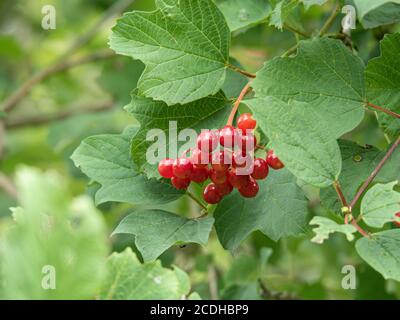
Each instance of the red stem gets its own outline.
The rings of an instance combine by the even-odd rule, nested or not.
[[[398,114],[392,111],[381,107],[369,102],[366,102],[366,105],[370,107],[383,112],[396,118],[400,118],[400,114]]]
[[[228,119],[227,124],[228,125],[232,125],[234,118],[237,112],[239,106],[241,102],[247,93],[250,87],[251,81],[249,81],[244,87],[240,93],[239,97],[238,98],[235,102],[231,112]]]

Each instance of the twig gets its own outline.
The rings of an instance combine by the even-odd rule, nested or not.
[[[11,119],[13,118],[8,118],[5,123],[6,129],[14,129],[23,127],[28,126],[37,126],[51,122],[56,121],[62,120],[68,118],[78,115],[100,112],[109,110],[113,107],[114,103],[113,101],[104,101],[93,107],[87,108],[82,108],[70,110],[66,110],[56,114],[41,115],[39,116]]]
[[[249,81],[243,88],[239,95],[238,99],[235,102],[228,119],[227,124],[228,125],[232,125],[233,121],[234,118],[237,112],[239,106],[244,97],[247,93],[250,88],[251,81]]]
[[[292,47],[290,48],[285,52],[280,56],[282,57],[287,57],[291,55],[292,53],[296,52],[296,51],[298,47],[298,43],[296,44]]]
[[[209,286],[210,296],[212,300],[218,300],[218,284],[217,273],[215,268],[211,263],[208,267],[208,280]]]
[[[376,105],[372,103],[368,102],[366,102],[366,105],[372,108],[380,111],[392,116],[396,118],[400,118],[400,114],[398,114],[392,111]]]
[[[355,205],[361,196],[376,176],[393,153],[400,144],[400,135],[383,158],[364,183],[358,191],[356,195],[351,202],[349,207],[350,211]]]
[[[309,37],[311,36],[306,33],[291,26],[287,24],[283,24],[285,25],[283,27],[288,30],[305,38],[311,38]]]
[[[204,210],[207,212],[207,207],[198,200],[191,192],[187,191],[186,194],[193,200]]]
[[[5,101],[4,101],[0,110],[3,110],[7,112],[11,111],[18,103],[22,99],[27,96],[34,86],[50,76],[82,64],[88,63],[103,59],[111,58],[116,55],[110,50],[106,49],[77,59],[71,60],[67,60],[51,66],[41,71],[28,80],[15,92]]]
[[[333,11],[325,23],[322,27],[318,34],[319,37],[323,36],[330,28],[334,22],[340,11],[340,6],[337,2]]]
[[[340,185],[338,181],[334,181],[333,186],[337,193],[339,198],[341,201],[343,207],[348,207],[348,204],[346,199],[341,189]]]
[[[237,67],[231,64],[228,64],[227,67],[233,70],[250,78],[256,78],[256,74],[248,72]]]
[[[18,195],[17,190],[14,184],[7,176],[0,172],[0,189],[2,189],[10,196],[15,199],[16,199]]]

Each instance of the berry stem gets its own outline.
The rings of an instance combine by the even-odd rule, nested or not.
[[[207,212],[207,207],[196,198],[191,192],[187,191],[186,190],[186,194],[193,200],[204,210]]]
[[[340,186],[340,183],[338,181],[334,181],[333,186],[335,188],[336,192],[338,195],[339,199],[340,199],[343,206],[344,207],[348,207],[348,204],[346,199],[344,195]]]
[[[393,153],[400,144],[400,135],[397,139],[383,158],[364,183],[359,190],[356,195],[351,202],[349,208],[351,212],[351,210],[357,202],[366,189],[376,176]]]
[[[256,74],[248,72],[235,66],[236,65],[228,64],[227,67],[234,71],[239,73],[249,78],[256,78]]]
[[[240,93],[238,98],[237,99],[234,104],[231,112],[228,119],[227,124],[231,126],[233,122],[235,116],[237,112],[239,106],[241,102],[245,96],[248,92],[250,88],[251,81],[249,81],[244,87]]]
[[[366,102],[366,106],[368,106],[372,108],[380,111],[392,116],[396,118],[400,118],[400,114],[398,114],[392,111],[379,106],[369,102]]]

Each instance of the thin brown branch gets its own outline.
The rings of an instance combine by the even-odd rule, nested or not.
[[[386,162],[400,144],[400,135],[376,167],[358,191],[356,195],[353,199],[350,204],[350,210],[354,207],[357,202],[364,192],[380,171]]]
[[[61,62],[57,64],[51,66],[39,72],[29,79],[7,99],[2,103],[0,110],[3,110],[7,112],[11,111],[23,98],[29,94],[33,87],[44,80],[53,75],[64,71],[74,67],[80,65],[92,62],[99,60],[111,58],[116,55],[110,49],[106,49],[95,53],[75,59],[67,60]]]
[[[323,36],[329,30],[333,24],[336,18],[340,12],[340,6],[337,2],[331,14],[326,21],[320,30],[318,34],[319,37]]]
[[[340,182],[336,181],[333,184],[333,186],[341,202],[343,207],[348,207],[348,203],[343,193],[339,183]]]
[[[4,174],[0,172],[0,189],[4,190],[5,192],[6,193],[13,198],[16,199],[18,195],[17,190],[13,182]]]
[[[78,115],[94,113],[101,112],[109,110],[113,107],[114,103],[113,101],[106,101],[98,104],[98,105],[85,108],[81,108],[77,109],[67,110],[54,114],[49,114],[31,117],[19,118],[8,118],[5,123],[6,129],[15,129],[23,127],[32,126],[39,126],[51,122],[63,120]]]
[[[239,95],[239,96],[235,102],[228,119],[227,121],[227,125],[232,125],[234,118],[237,112],[239,106],[241,102],[245,96],[248,92],[250,88],[251,81],[249,81],[243,88]]]
[[[247,77],[252,78],[256,78],[256,74],[248,72],[235,66],[231,64],[229,64],[226,66],[234,71],[244,75]]]
[[[400,118],[400,114],[398,114],[388,109],[386,109],[384,108],[369,102],[366,102],[366,105],[372,108],[380,111],[392,116],[396,118]]]

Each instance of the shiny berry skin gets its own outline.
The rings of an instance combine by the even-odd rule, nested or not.
[[[268,164],[267,163],[264,159],[258,158],[257,157],[254,161],[253,173],[250,175],[255,179],[260,180],[264,179],[268,176],[269,170]]]
[[[232,167],[237,168],[250,168],[253,164],[254,161],[252,156],[249,154],[243,154],[243,152],[239,150],[238,150],[234,152],[232,158]]]
[[[210,130],[206,131],[202,131],[199,135],[197,139],[197,147],[203,152],[211,152],[217,148],[218,144],[219,137],[217,132],[215,131]]]
[[[216,184],[221,184],[227,182],[228,178],[228,175],[226,171],[217,171],[213,169],[210,173],[210,179]]]
[[[162,160],[161,160],[158,165],[158,171],[161,176],[165,178],[169,179],[173,177],[173,159],[167,158]]]
[[[252,178],[250,178],[247,184],[243,186],[238,189],[239,193],[244,197],[248,198],[252,198],[256,196],[259,190],[259,186],[256,180]]]
[[[228,125],[219,130],[220,144],[225,147],[228,148],[232,148],[239,143],[240,139],[240,132],[233,127],[234,126]]]
[[[190,160],[193,165],[201,166],[206,167],[211,161],[211,154],[207,152],[203,152],[199,149],[194,149],[192,152],[191,158]]]
[[[226,172],[229,168],[232,163],[232,154],[229,152],[222,151],[218,151],[213,154],[211,164],[212,168],[216,171],[222,171]]]
[[[247,175],[240,175],[236,174],[236,170],[235,169],[231,169],[228,173],[228,180],[231,185],[235,188],[239,189],[240,187],[244,186],[248,183],[249,179],[249,176]]]
[[[189,159],[185,158],[181,157],[183,158],[178,158],[174,160],[173,167],[173,174],[174,176],[182,179],[189,178],[193,169],[193,166]]]
[[[245,113],[240,115],[237,121],[237,127],[242,130],[249,130],[255,129],[255,128],[257,124],[256,120],[253,119],[252,114],[248,113]]]
[[[227,181],[224,183],[220,184],[216,184],[216,187],[221,196],[225,196],[229,194],[233,191],[233,186]]]
[[[191,180],[188,178],[186,178],[182,179],[175,176],[174,175],[171,179],[171,182],[174,187],[179,190],[186,189],[189,187]]]
[[[212,184],[207,185],[203,193],[203,197],[206,202],[210,204],[215,204],[221,201],[222,197],[218,190],[217,189],[216,185],[214,183],[210,183]]]
[[[400,222],[394,221],[394,225],[398,227],[400,227]],[[396,216],[400,218],[400,212],[399,212],[395,214],[397,215]]]
[[[202,166],[194,165],[190,177],[191,181],[198,183],[201,183],[205,181],[209,178],[209,169],[206,167]]]
[[[254,150],[257,144],[257,140],[255,136],[251,133],[246,133],[248,134],[242,134],[241,137],[241,148],[244,154],[245,153],[246,153]]]
[[[272,168],[276,170],[278,170],[284,167],[284,165],[280,160],[275,154],[273,150],[272,149],[268,151],[266,161],[268,165]]]

